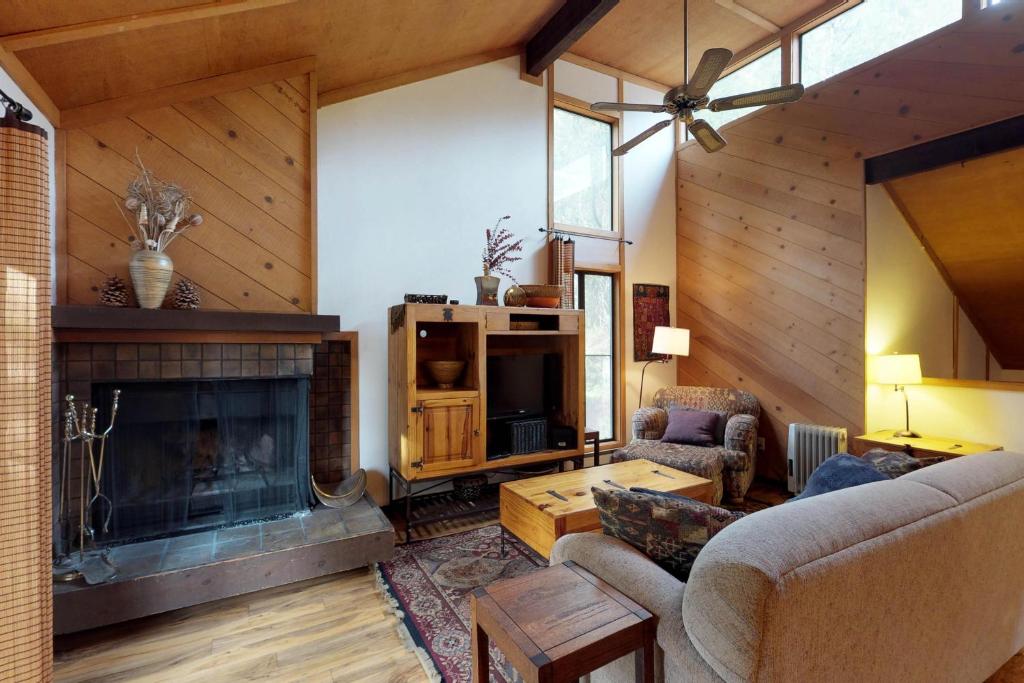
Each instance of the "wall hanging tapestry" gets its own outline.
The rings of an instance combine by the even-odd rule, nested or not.
[[[641,362],[661,358],[660,355],[651,352],[655,326],[670,326],[669,286],[650,284],[633,284],[633,307],[634,361]]]
[[[567,236],[556,235],[549,243],[550,284],[562,286],[561,309],[573,309],[575,305],[574,287],[575,283],[575,242]]]
[[[25,122],[31,115],[0,93],[0,160],[0,366],[0,431],[3,435],[4,458],[0,466],[0,574],[5,588],[0,589],[0,680],[48,680],[52,664],[51,622],[52,618],[50,552],[50,453],[51,395],[50,374],[50,237],[47,135],[43,129]]]

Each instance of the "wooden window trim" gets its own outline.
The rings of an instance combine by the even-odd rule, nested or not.
[[[553,118],[555,108],[609,124],[612,129],[612,141],[613,149],[622,143],[621,122],[620,116],[616,113],[595,112],[590,110],[590,104],[586,101],[552,90],[549,111],[551,122],[549,130],[549,188],[548,205],[549,222],[552,228],[561,229],[578,233],[623,239],[622,216],[622,157],[612,157],[612,230],[603,230],[554,222],[554,194],[553,190],[554,154],[554,141]]]
[[[612,421],[615,431],[608,441],[600,441],[602,453],[611,448],[619,448],[625,441],[626,418],[625,401],[624,319],[625,313],[625,299],[623,291],[625,284],[623,267],[612,264],[604,265],[594,265],[576,264],[574,275],[587,274],[603,275],[612,277],[612,292],[613,296],[612,307],[614,316],[613,325],[613,357],[612,361],[613,381],[613,408]]]

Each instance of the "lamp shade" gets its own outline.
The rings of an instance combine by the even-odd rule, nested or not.
[[[922,373],[918,354],[892,354],[888,355],[871,356],[868,360],[868,378],[872,383],[895,385],[922,384]]]
[[[665,355],[688,356],[690,343],[690,333],[689,329],[658,326],[654,330],[654,335],[652,343],[652,353]]]

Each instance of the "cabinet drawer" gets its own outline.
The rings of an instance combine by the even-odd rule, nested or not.
[[[497,311],[499,312],[486,312],[486,329],[489,331],[508,331],[510,328],[510,313]]]

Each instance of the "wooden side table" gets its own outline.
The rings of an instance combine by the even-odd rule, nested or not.
[[[918,458],[941,456],[946,458],[970,455],[986,452],[1004,450],[1001,445],[986,444],[936,437],[925,436],[917,438],[903,437],[895,437],[893,430],[884,430],[854,437],[851,448],[852,453],[859,456],[874,448],[879,448],[891,451],[901,451]]]
[[[473,678],[474,683],[489,683],[489,644],[492,640],[527,683],[559,683],[573,681],[632,652],[636,652],[636,681],[652,683],[656,619],[652,614],[605,582],[571,561],[526,575],[498,582],[475,590],[471,595]]]

